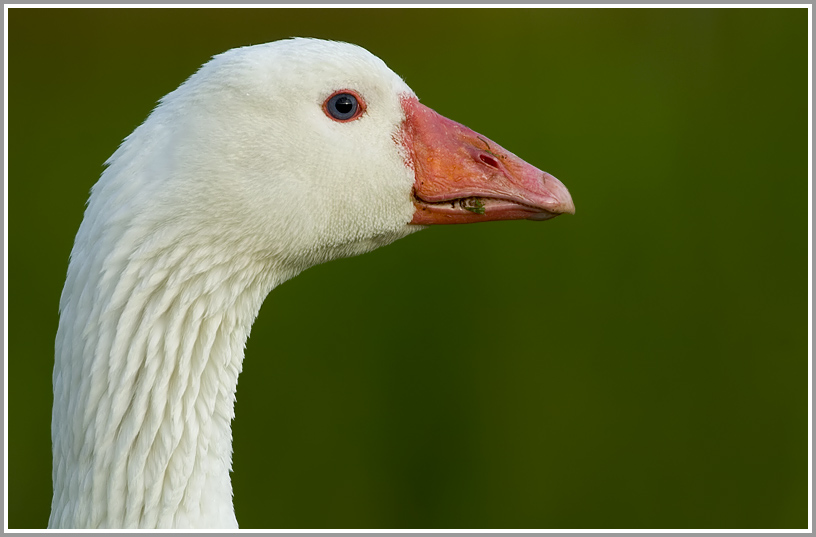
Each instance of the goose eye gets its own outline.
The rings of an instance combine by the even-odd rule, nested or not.
[[[361,98],[357,95],[349,90],[343,90],[336,92],[327,99],[324,104],[324,110],[328,116],[335,120],[342,122],[353,120],[360,116],[364,110],[364,104]]]

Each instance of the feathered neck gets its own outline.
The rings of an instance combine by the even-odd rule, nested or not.
[[[250,328],[266,294],[282,279],[269,269],[269,261],[225,254],[232,251],[218,244],[160,247],[167,237],[155,236],[142,241],[142,248],[128,254],[100,256],[107,248],[92,248],[82,240],[82,229],[73,253],[61,309],[54,374],[54,403],[52,433],[54,444],[54,494],[49,527],[236,527],[229,473],[231,466],[231,431],[236,385]],[[130,241],[123,237],[108,250],[115,252]]]
[[[415,177],[399,138],[405,116],[400,97],[414,93],[378,59],[356,47],[318,41],[293,40],[230,51],[213,59],[166,97],[110,158],[99,182],[94,187],[73,248],[61,304],[55,356],[52,424],[54,493],[50,527],[235,527],[229,478],[233,405],[246,339],[265,296],[278,284],[315,264],[372,250],[421,229],[410,224],[414,211],[411,194]],[[320,105],[334,91],[352,86],[368,96],[367,122],[338,123],[327,117]]]

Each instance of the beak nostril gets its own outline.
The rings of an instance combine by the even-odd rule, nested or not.
[[[479,155],[480,160],[485,164],[494,168],[499,169],[499,165],[497,160],[491,156],[483,153]]]

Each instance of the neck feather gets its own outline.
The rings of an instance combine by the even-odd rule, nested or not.
[[[54,493],[49,527],[236,527],[229,473],[231,466],[231,428],[237,379],[242,367],[245,342],[264,297],[281,279],[270,273],[268,260],[228,257],[216,246],[151,248],[124,255],[93,256],[93,247],[77,239],[62,300],[53,383],[55,401],[52,419]]]

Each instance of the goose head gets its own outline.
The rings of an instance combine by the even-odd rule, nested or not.
[[[213,58],[176,90],[166,96],[150,117],[110,159],[107,175],[130,183],[117,191],[129,190],[130,219],[142,221],[145,231],[175,226],[186,242],[221,243],[248,254],[263,256],[294,272],[329,259],[362,253],[393,241],[427,225],[524,218],[540,220],[575,211],[569,193],[557,179],[514,156],[492,140],[438,114],[420,102],[414,92],[376,56],[353,44],[299,38],[231,50]]]
[[[488,138],[439,115],[421,103],[411,89],[378,58],[354,45],[308,39],[295,39],[231,50],[214,58],[162,100],[148,118],[117,149],[92,192],[72,252],[61,301],[54,370],[52,527],[236,527],[230,482],[231,422],[244,345],[264,298],[274,286],[316,263],[369,251],[429,225],[508,219],[543,220],[575,210],[568,192],[558,180],[516,157]]]

